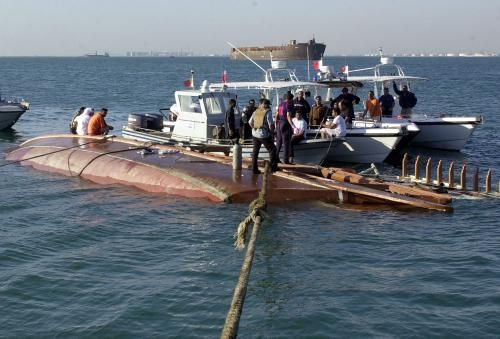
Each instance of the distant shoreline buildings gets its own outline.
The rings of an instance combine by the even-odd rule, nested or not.
[[[199,56],[197,57],[204,56],[210,57],[221,56],[229,56],[222,54],[198,54],[191,51],[134,51],[129,51],[124,55],[127,57],[194,57]]]
[[[405,53],[388,55],[388,56],[399,57],[498,57],[499,55],[498,53],[486,52],[461,52],[457,53],[453,52],[447,52],[443,53]],[[375,53],[371,53],[368,54],[363,55],[369,57],[375,57],[379,55]]]
[[[209,54],[197,53],[190,51],[129,51],[124,55],[127,57],[230,57],[230,54]],[[387,56],[398,57],[498,57],[500,54],[491,52],[445,52],[441,53],[402,53],[386,54]],[[368,53],[366,54],[341,54],[325,55],[325,57],[343,57],[347,56],[356,57],[379,57],[379,53]]]

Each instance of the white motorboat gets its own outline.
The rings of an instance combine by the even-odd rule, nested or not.
[[[129,114],[128,125],[123,127],[122,135],[126,138],[163,144],[181,144],[190,148],[206,152],[221,152],[229,154],[235,142],[220,136],[220,132],[225,128],[225,112],[229,107],[229,99],[238,99],[235,94],[225,91],[211,91],[205,81],[200,89],[184,90],[175,92],[175,98],[177,109],[175,122],[168,120],[168,126],[163,129],[163,116],[159,114]],[[337,145],[343,142],[344,138],[335,138],[331,139],[325,139],[307,140],[296,145],[294,149],[295,159],[299,163],[319,164],[325,161],[330,149],[335,149]],[[251,156],[252,148],[251,140],[242,143],[242,156]],[[264,147],[260,153],[260,158],[269,158]],[[239,109],[235,109],[235,117],[239,122]]]
[[[482,123],[482,116],[466,117],[456,117],[446,116],[434,118],[414,115],[410,121],[414,123],[420,130],[419,134],[415,136],[409,144],[415,146],[431,148],[454,151],[459,151],[463,149],[469,138],[472,134],[477,125]],[[385,124],[398,119],[390,118],[382,118]]]
[[[8,129],[14,125],[18,120],[29,108],[29,103],[21,99],[11,99],[9,100],[0,98],[0,130]]]
[[[364,163],[383,162],[392,151],[396,149],[399,142],[410,134],[405,124],[381,127],[373,122],[370,126],[366,124],[362,126],[354,125],[347,130],[346,136],[342,138],[342,142],[337,143],[328,147],[328,152],[323,161],[332,162]],[[286,68],[286,63],[280,60],[280,64],[272,64],[271,69],[265,70],[261,68],[265,74],[265,82],[232,82],[211,84],[210,88],[216,91],[235,90],[233,91],[251,90],[258,91],[272,100],[275,110],[279,103],[280,94],[289,90],[294,91],[299,88],[311,90],[315,95],[320,94],[327,102],[332,95],[332,88],[348,86],[354,87],[363,85],[355,82],[337,79],[318,82],[309,82],[299,81],[294,72]],[[317,140],[329,141],[331,139],[321,139],[317,129],[312,128],[307,131],[308,138],[299,144],[317,142]],[[273,81],[273,73],[279,70],[289,72],[289,76],[285,76],[285,80]],[[301,161],[296,154],[295,161]]]
[[[400,108],[395,97],[396,104],[394,109],[392,118],[386,117],[382,117],[381,126],[390,126],[401,123],[405,124],[414,123],[420,131],[410,142],[410,146],[416,146],[456,151],[462,150],[476,127],[483,121],[481,116],[458,117],[442,115],[435,117],[414,113],[411,119],[403,119],[399,116]],[[409,83],[418,80],[426,80],[425,78],[406,75],[401,66],[392,63],[394,58],[388,57],[384,57],[380,48],[381,63],[373,67],[353,70],[349,70],[345,77],[347,80],[365,83],[371,83],[376,97],[378,97],[385,86],[392,86],[393,81],[403,84],[410,85]],[[353,73],[368,73],[373,73],[369,75],[353,75]]]

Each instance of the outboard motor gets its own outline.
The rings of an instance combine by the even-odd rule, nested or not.
[[[160,131],[163,129],[163,117],[161,114],[157,113],[145,113],[146,124],[145,128],[153,130]]]
[[[146,128],[146,117],[144,114],[136,113],[130,113],[128,116],[128,127],[132,129],[142,128]]]

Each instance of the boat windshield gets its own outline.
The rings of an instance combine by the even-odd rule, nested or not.
[[[205,106],[207,110],[207,114],[220,114],[222,113],[222,109],[221,105],[220,98],[216,97],[208,97],[204,98],[205,102]]]
[[[182,112],[198,113],[202,113],[201,108],[198,96],[184,95],[180,95],[178,96],[179,100],[180,108]]]

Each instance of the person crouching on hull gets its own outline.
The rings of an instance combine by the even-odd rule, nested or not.
[[[273,140],[274,127],[272,112],[270,108],[270,102],[268,99],[264,99],[262,106],[256,109],[249,121],[249,123],[252,128],[253,151],[252,154],[252,167],[254,175],[262,172],[258,168],[258,157],[261,145],[264,145],[269,153],[271,169],[273,172],[278,170],[277,164],[278,160],[276,149]]]
[[[113,127],[107,124],[104,118],[106,117],[108,110],[109,109],[103,108],[102,108],[100,112],[95,112],[91,119],[89,120],[88,125],[88,135],[92,136],[105,135],[111,130],[113,130]]]

